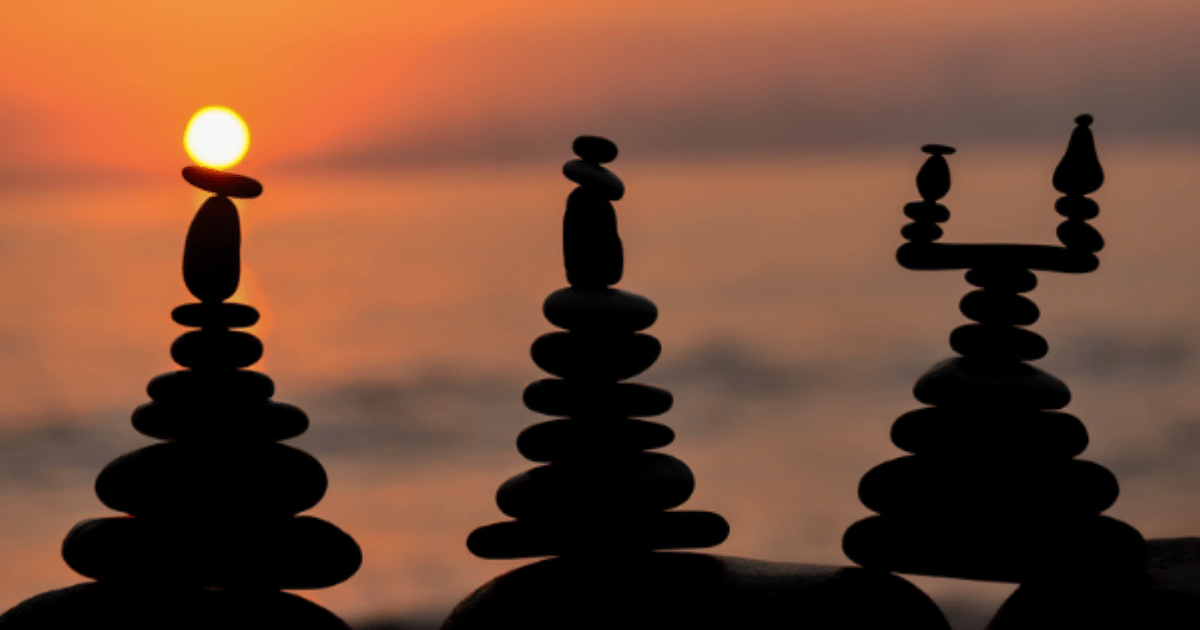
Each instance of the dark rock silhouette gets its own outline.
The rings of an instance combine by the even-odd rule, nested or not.
[[[1098,204],[1085,196],[1101,187],[1103,177],[1090,130],[1091,116],[1081,115],[1052,183],[1062,194],[1055,207],[1067,220],[1057,229],[1062,246],[995,244],[945,244],[936,242],[950,213],[938,200],[951,188],[946,156],[954,149],[930,144],[923,148],[930,156],[916,178],[922,201],[906,205],[904,213],[914,221],[901,230],[907,241],[896,254],[901,265],[910,269],[967,269],[966,281],[980,288],[963,298],[960,310],[974,322],[955,329],[949,343],[961,355],[933,366],[914,386],[914,397],[929,406],[902,415],[892,427],[892,441],[910,455],[881,464],[864,475],[858,491],[863,504],[879,514],[853,524],[844,535],[844,552],[860,565],[897,572],[1027,584],[1045,579],[1116,583],[1140,574],[1146,551],[1142,536],[1131,526],[1100,514],[1118,498],[1116,478],[1102,466],[1075,458],[1087,446],[1087,431],[1076,417],[1060,411],[1071,399],[1065,383],[1026,362],[1043,357],[1048,349],[1045,339],[1025,328],[1039,318],[1037,305],[1022,295],[1037,286],[1033,270],[1084,273],[1096,269],[1103,239],[1086,221],[1098,215]]]
[[[0,628],[62,628],[100,625],[125,628],[264,628],[343,629],[347,626],[327,609],[281,590],[331,587],[356,573],[362,555],[354,539],[329,522],[300,514],[318,504],[328,485],[323,467],[309,454],[278,442],[305,432],[309,420],[300,408],[271,400],[275,387],[267,375],[244,369],[260,359],[264,346],[254,335],[232,329],[252,326],[260,316],[251,306],[226,302],[237,289],[240,271],[240,231],[237,210],[227,196],[253,197],[261,193],[261,185],[249,177],[198,167],[186,167],[183,177],[198,187],[219,193],[201,205],[184,243],[183,274],[187,288],[200,302],[177,307],[171,315],[178,324],[195,328],[178,337],[171,348],[172,358],[186,369],[157,376],[146,387],[152,401],[135,409],[132,420],[137,431],[163,441],[121,456],[105,467],[96,480],[96,494],[106,506],[131,516],[88,519],[77,524],[66,536],[62,555],[71,568],[95,581],[35,596],[0,616]]]
[[[532,345],[534,363],[559,378],[535,381],[524,390],[524,401],[531,410],[558,418],[530,426],[518,436],[517,447],[527,459],[548,463],[507,480],[496,493],[499,509],[516,520],[479,527],[467,539],[469,550],[485,559],[553,556],[495,578],[459,603],[443,626],[444,630],[512,628],[532,629],[771,628],[864,628],[889,626],[949,630],[944,618],[930,599],[902,578],[876,570],[774,562],[661,550],[710,547],[724,541],[730,529],[722,517],[710,512],[676,510],[692,493],[694,481],[688,466],[668,455],[651,451],[674,441],[672,429],[638,417],[657,416],[672,407],[671,393],[649,385],[620,382],[647,369],[660,355],[659,342],[642,332],[656,321],[657,309],[647,298],[611,287],[623,274],[623,250],[611,201],[623,197],[624,185],[601,164],[617,157],[617,147],[606,139],[584,135],[573,143],[579,159],[566,163],[564,175],[581,186],[569,194],[563,226],[564,261],[569,287],[553,292],[544,303],[545,318],[567,331],[544,334]]]

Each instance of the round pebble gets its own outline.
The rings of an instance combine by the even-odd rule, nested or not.
[[[981,290],[968,293],[960,302],[960,311],[968,318],[985,324],[1026,326],[1035,323],[1040,316],[1040,310],[1033,301],[1021,295],[1002,291]]]
[[[155,401],[166,402],[185,402],[217,407],[234,404],[263,403],[274,394],[274,383],[268,376],[259,372],[245,370],[208,372],[188,370],[183,370],[160,375],[152,379],[147,386],[148,395]]]
[[[575,139],[572,146],[574,153],[584,161],[601,164],[611,162],[616,159],[618,152],[617,146],[611,141],[603,137],[587,135],[582,135]]]
[[[151,401],[138,406],[132,414],[132,424],[137,431],[150,437],[169,440],[186,439],[238,443],[285,440],[303,434],[309,426],[309,420],[304,411],[294,405],[273,401],[252,405],[243,405],[216,411],[190,404],[176,404]]]
[[[182,174],[187,182],[201,189],[228,197],[243,198],[256,198],[263,192],[263,187],[257,180],[243,175],[211,168],[193,165],[183,167]]]
[[[240,276],[240,223],[236,207],[225,197],[212,197],[205,201],[194,217],[186,236],[183,258],[183,277],[188,290],[202,302],[221,302],[231,297],[238,287]]]
[[[571,160],[564,164],[563,173],[568,179],[582,186],[593,190],[610,200],[618,200],[623,197],[625,190],[624,185],[618,177],[604,167],[579,160]]]
[[[587,458],[627,456],[635,452],[663,447],[670,444],[675,436],[673,429],[659,423],[632,419],[590,419],[558,419],[532,425],[521,432],[517,439],[517,446],[520,453],[529,460],[543,462],[567,461]]]
[[[618,381],[637,375],[654,364],[661,352],[661,345],[655,337],[639,333],[624,335],[600,335],[566,332],[553,332],[539,337],[531,346],[531,356],[538,367],[552,374],[568,379]]]
[[[938,363],[921,377],[914,386],[914,396],[921,402],[932,405],[984,409],[1060,409],[1069,403],[1071,397],[1069,388],[1060,379],[1026,363],[988,363],[961,357],[955,357]]]
[[[1102,236],[1094,227],[1080,220],[1071,219],[1060,224],[1057,229],[1057,235],[1060,241],[1067,247],[1074,250],[1082,250],[1090,253],[1102,250],[1105,244]]]
[[[172,319],[180,325],[207,328],[242,328],[251,326],[259,321],[260,315],[256,309],[248,305],[228,302],[188,303],[177,307],[171,313]]]
[[[951,334],[950,344],[953,349],[966,357],[988,360],[1015,360],[1030,361],[1044,357],[1048,351],[1048,345],[1044,338],[1036,333],[1025,329],[1006,326],[995,326],[974,324],[957,327]]]
[[[917,455],[952,459],[966,454],[970,457],[1005,458],[1023,461],[1037,459],[1068,459],[1083,453],[1089,442],[1086,428],[1076,416],[1060,412],[1038,411],[989,413],[985,410],[926,407],[903,414],[892,424],[891,439],[897,447]]]
[[[172,358],[180,365],[191,368],[243,368],[252,365],[262,357],[264,348],[262,342],[255,336],[245,332],[222,330],[199,330],[185,333],[177,338],[173,343],[170,350]]]
[[[607,512],[617,514],[662,511],[683,504],[692,495],[695,485],[693,474],[682,461],[663,453],[640,453],[633,457],[594,461],[579,465],[557,463],[540,466],[510,478],[497,490],[496,503],[502,512],[515,518],[559,518],[570,515],[594,514],[602,518]]]
[[[901,230],[901,235],[907,240],[916,243],[929,243],[935,241],[943,235],[943,231],[940,227],[933,223],[921,222],[915,222],[905,225]]]
[[[647,329],[657,320],[657,307],[648,299],[635,293],[614,289],[590,291],[567,287],[551,293],[543,303],[543,312],[548,321],[557,326],[572,331],[633,332]]]
[[[629,416],[642,417],[656,416],[665,413],[673,406],[673,395],[668,391],[658,387],[635,383],[588,383],[570,382],[560,379],[541,379],[531,383],[524,389],[523,402],[529,410],[548,415],[582,417],[625,417]]]
[[[921,201],[906,204],[904,208],[904,214],[915,221],[942,223],[949,220],[950,216],[950,211],[943,205],[935,202]]]

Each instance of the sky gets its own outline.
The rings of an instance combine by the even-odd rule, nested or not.
[[[558,0],[216,0],[186,4],[144,0],[91,1],[0,2],[0,179],[30,174],[97,171],[166,172],[187,161],[179,139],[190,114],[208,104],[231,106],[245,117],[253,134],[246,167],[376,167],[399,163],[510,161],[555,152],[563,139],[585,132],[611,135],[626,149],[649,155],[707,152],[820,151],[884,144],[982,139],[1010,142],[1057,137],[1065,121],[1084,111],[1092,112],[1111,138],[1184,139],[1200,136],[1200,60],[1194,35],[1200,31],[1200,5],[1192,0],[1009,0],[1002,2],[851,0],[836,3],[798,0],[562,2]]]

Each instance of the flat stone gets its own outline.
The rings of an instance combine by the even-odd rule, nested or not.
[[[1070,402],[1070,391],[1062,381],[1039,369],[1024,363],[993,364],[976,361],[963,357],[955,357],[938,363],[923,375],[914,386],[914,394],[917,400],[930,405],[972,408],[1027,409],[1060,409]]]
[[[926,243],[934,241],[940,238],[943,234],[943,230],[935,224],[924,222],[915,222],[905,225],[901,230],[901,234],[907,241]]]
[[[531,410],[548,415],[563,415],[575,417],[600,417],[625,416],[647,417],[660,415],[668,411],[674,402],[672,394],[664,389],[648,385],[633,383],[589,383],[569,382],[559,379],[542,379],[530,383],[523,392],[523,403]]]
[[[843,550],[849,558],[865,567],[892,572],[988,581],[1020,583],[1048,575],[1071,576],[1089,575],[1102,577],[1125,574],[1140,567],[1145,559],[1146,545],[1138,531],[1121,521],[1103,516],[1080,519],[1050,519],[1044,518],[1006,519],[1000,514],[984,518],[951,518],[907,519],[876,516],[853,523],[843,536]]]
[[[558,463],[540,466],[510,478],[498,489],[496,501],[502,512],[515,518],[569,518],[578,515],[594,515],[655,512],[680,506],[689,498],[695,487],[695,479],[684,462],[665,454],[644,452],[626,458],[588,461],[577,465]]]
[[[928,407],[903,414],[892,426],[891,439],[896,446],[911,453],[945,458],[1002,457],[1018,460],[1065,460],[1082,453],[1088,445],[1088,433],[1083,423],[1071,414],[1046,411],[1028,411],[1012,413],[993,413],[986,409],[966,409]]]
[[[904,214],[915,221],[941,223],[949,220],[950,216],[950,211],[944,205],[934,202],[921,201],[906,204],[904,208]]]
[[[0,616],[0,630],[39,630],[77,628],[119,628],[123,630],[162,630],[167,627],[173,630],[259,630],[273,627],[294,630],[351,630],[348,625],[327,609],[294,594],[268,590],[250,592],[233,590],[166,587],[152,577],[135,583],[88,582],[40,594],[22,602]]]
[[[1033,290],[1037,285],[1037,278],[1035,274],[1027,269],[1017,268],[984,268],[973,268],[965,273],[965,279],[972,285],[996,291],[1022,293]]]
[[[1104,248],[1104,239],[1094,227],[1080,220],[1068,220],[1059,225],[1056,232],[1059,239],[1066,247],[1088,252],[1097,252]]]
[[[572,147],[575,154],[584,161],[601,164],[611,162],[616,159],[618,152],[617,145],[610,140],[599,136],[581,135],[574,140]]]
[[[231,297],[237,289],[240,279],[240,222],[236,207],[225,197],[212,197],[205,201],[194,217],[185,240],[183,259],[183,277],[188,290],[202,302],[221,302]]]
[[[1040,316],[1040,311],[1036,304],[1026,297],[1010,292],[986,290],[969,292],[960,302],[960,310],[965,316],[980,323],[996,325],[1019,326],[1034,324]]]
[[[195,368],[241,368],[248,367],[261,359],[264,350],[262,342],[253,335],[243,332],[220,330],[199,330],[185,333],[177,338],[173,343],[170,350],[173,360],[184,367]]]
[[[1048,351],[1048,345],[1044,338],[1029,330],[1007,326],[971,324],[957,327],[950,336],[950,344],[953,349],[966,357],[987,360],[1012,360],[1025,361],[1034,360],[1044,357]]]
[[[1032,519],[1077,518],[1099,514],[1114,504],[1119,493],[1118,481],[1109,470],[1095,463],[1081,460],[1049,461],[1008,460],[972,458],[970,453],[961,453],[958,458],[948,459],[908,456],[882,463],[865,474],[858,485],[859,498],[866,507],[885,516],[924,518],[935,515],[952,516],[1027,515]]]
[[[655,305],[648,299],[635,293],[614,289],[591,291],[567,287],[551,293],[543,303],[543,312],[547,320],[559,327],[576,332],[634,332],[648,328],[656,321],[658,313]]]
[[[641,373],[655,363],[661,352],[661,344],[652,336],[639,333],[619,335],[606,335],[570,332],[553,332],[540,336],[531,346],[531,356],[538,367],[552,374],[568,379],[576,379],[592,381],[616,381],[626,379]]]
[[[674,430],[659,423],[630,419],[590,419],[560,419],[539,423],[529,427],[520,433],[517,439],[517,446],[520,453],[529,460],[545,462],[603,458],[608,455],[628,456],[638,451],[659,448],[670,444],[675,438]]]
[[[704,548],[721,544],[729,535],[729,525],[719,514],[701,511],[669,511],[637,515],[598,515],[580,520],[512,521],[491,524],[475,529],[467,538],[467,547],[476,556],[492,559],[504,559],[558,555],[585,555],[597,557],[607,554],[627,554],[658,549]]]
[[[207,303],[192,303],[179,306],[173,310],[171,316],[173,320],[181,325],[208,328],[242,328],[251,326],[257,323],[260,317],[259,312],[249,305],[225,302],[209,302]]]
[[[564,264],[568,282],[574,287],[587,290],[601,290],[620,281],[624,269],[623,246],[618,233],[616,215],[611,203],[596,193],[593,188],[576,188],[569,196],[563,222],[563,244]]]
[[[193,403],[211,407],[247,404],[262,404],[274,394],[274,383],[268,376],[259,372],[245,370],[209,371],[184,370],[162,374],[152,379],[147,386],[147,393],[155,401],[173,403]]]
[[[571,160],[564,164],[563,173],[568,179],[599,194],[609,200],[620,200],[625,192],[624,185],[616,175],[604,167],[579,160]]]
[[[949,626],[933,600],[899,576],[859,568],[786,563],[690,553],[662,552],[635,556],[627,554],[612,557],[554,558],[521,567],[492,580],[461,601],[443,625],[443,630],[514,628],[531,630],[600,629],[655,630],[680,627],[695,630],[727,630],[731,628],[837,630],[877,628],[901,628],[918,630],[949,630]]]
[[[1090,198],[1078,196],[1064,196],[1055,201],[1055,210],[1061,215],[1068,218],[1086,221],[1095,218],[1099,215],[1100,211],[1098,204]]]
[[[324,469],[314,457],[300,450],[278,443],[262,443],[230,446],[213,443],[168,442],[151,445],[121,456],[107,465],[95,480],[95,491],[102,503],[115,510],[139,516],[179,515],[201,513],[216,513],[278,517],[292,516],[315,506],[324,495],[328,484]]]
[[[334,525],[315,517],[301,516],[279,520],[253,521],[236,514],[222,514],[228,521],[193,519],[165,521],[126,517],[93,519],[80,522],[68,533],[63,544],[63,558],[72,569],[84,576],[106,582],[152,582],[163,586],[175,584],[214,588],[260,589],[308,589],[329,587],[348,579],[362,564],[361,550],[352,538]]]
[[[228,197],[241,198],[256,198],[264,191],[262,185],[255,179],[239,174],[201,166],[190,165],[183,168],[182,173],[184,179],[192,185],[204,190]]]
[[[232,408],[216,409],[185,404],[172,404],[152,401],[136,408],[132,416],[133,427],[139,432],[150,437],[169,440],[180,439],[237,443],[284,440],[303,434],[309,426],[309,420],[304,411],[293,405],[274,401],[253,405],[245,405]]]

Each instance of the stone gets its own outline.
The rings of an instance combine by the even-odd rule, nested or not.
[[[921,518],[983,517],[988,515],[1031,516],[1037,520],[1061,518],[1079,518],[1099,514],[1113,505],[1120,493],[1116,478],[1104,467],[1091,462],[1079,460],[1029,462],[1013,459],[972,458],[968,452],[952,459],[906,456],[880,464],[866,473],[859,483],[859,498],[866,507],[884,516]]]
[[[969,270],[965,275],[966,281],[972,285],[996,291],[1022,293],[1033,290],[1037,285],[1037,278],[1035,274],[1027,269],[1015,268],[999,268],[977,267]]]
[[[568,282],[574,287],[586,290],[601,290],[620,281],[623,273],[623,246],[619,236],[615,211],[610,203],[587,188],[578,188],[569,195],[563,222],[563,247],[564,265]]]
[[[1072,219],[1061,223],[1057,229],[1057,235],[1060,241],[1068,248],[1091,252],[1096,252],[1102,250],[1104,246],[1103,238],[1095,228],[1081,220]]]
[[[1013,413],[993,413],[986,409],[928,407],[904,413],[892,426],[891,440],[898,447],[916,455],[950,458],[966,454],[967,458],[984,457],[990,458],[1005,457],[1018,461],[1060,459],[1068,459],[1082,453],[1088,445],[1088,434],[1082,422],[1071,414],[1047,411],[1028,411]]]
[[[620,335],[592,335],[570,332],[553,332],[540,336],[531,346],[531,355],[536,365],[547,372],[568,379],[576,379],[588,381],[615,381],[627,379],[640,373],[652,365],[661,354],[661,344],[652,336],[639,333]]]
[[[915,221],[941,223],[950,219],[950,211],[944,205],[933,202],[921,201],[923,202],[914,202],[906,204],[904,208],[904,214]]]
[[[262,356],[264,349],[261,341],[250,333],[220,330],[199,330],[185,333],[177,338],[171,346],[171,357],[180,365],[191,368],[244,368],[256,363]]]
[[[893,627],[920,630],[950,630],[946,620],[932,600],[913,585],[896,575],[854,567],[797,564],[678,552],[659,552],[596,558],[554,558],[524,566],[496,578],[475,591],[452,611],[442,630],[517,628],[528,630],[584,630],[688,628],[694,630],[726,630],[730,628],[838,630]]]
[[[1100,212],[1097,202],[1087,197],[1075,196],[1064,196],[1055,201],[1055,210],[1061,215],[1068,218],[1084,221],[1096,218]]]
[[[328,482],[322,465],[309,454],[289,446],[270,442],[245,445],[223,445],[208,443],[167,442],[150,445],[119,457],[107,465],[95,480],[95,491],[102,503],[115,510],[141,517],[203,513],[233,513],[245,518],[281,517],[292,516],[315,506],[325,494]]]
[[[261,183],[250,177],[226,171],[200,166],[190,165],[183,168],[182,173],[184,179],[192,185],[204,190],[228,197],[241,198],[255,198],[262,194],[263,190]]]
[[[501,559],[556,555],[598,557],[610,554],[626,555],[632,552],[653,550],[712,547],[723,542],[729,534],[729,526],[721,516],[712,512],[679,510],[639,515],[618,515],[615,519],[599,514],[576,520],[511,521],[491,524],[476,529],[468,536],[467,545],[472,553],[482,558]]]
[[[631,457],[590,460],[578,464],[558,463],[540,466],[510,478],[497,491],[497,505],[503,513],[518,519],[527,518],[565,517],[571,515],[609,515],[633,512],[642,513],[666,510],[681,505],[689,498],[695,487],[694,477],[686,465],[678,459],[662,453],[639,453]]]
[[[260,316],[258,311],[249,305],[225,302],[204,302],[180,305],[171,312],[172,319],[180,325],[207,328],[240,328],[252,326],[259,321]]]
[[[914,396],[922,403],[938,406],[1011,409],[1061,409],[1070,402],[1070,391],[1061,380],[1035,367],[1022,363],[986,363],[963,357],[955,357],[936,364],[919,379],[914,387]]]
[[[87,582],[37,595],[22,602],[0,616],[0,630],[41,630],[96,627],[111,627],[123,630],[162,630],[165,626],[175,630],[258,630],[275,627],[293,630],[350,630],[349,626],[328,610],[297,595],[275,591],[249,592],[219,589],[190,589],[165,587],[152,578],[141,582],[120,584]]]
[[[905,225],[901,230],[901,235],[907,240],[914,242],[931,242],[936,240],[943,235],[943,230],[935,224],[923,222],[915,222]]]
[[[634,293],[616,289],[607,289],[591,291],[567,287],[551,293],[543,303],[543,312],[547,320],[559,327],[576,332],[628,333],[643,330],[651,326],[657,319],[657,308],[649,299]]]
[[[948,164],[944,157],[945,152],[933,151],[919,171],[917,177],[917,188],[923,200],[927,202],[936,202],[947,194],[951,186],[950,173]]]
[[[973,324],[957,327],[950,336],[950,344],[953,349],[966,357],[1000,360],[1034,360],[1044,357],[1048,351],[1048,344],[1040,335],[1026,329],[1001,326]]]
[[[673,406],[673,396],[668,390],[648,385],[633,383],[572,383],[559,379],[541,379],[531,383],[524,389],[523,400],[526,407],[536,412],[548,415],[565,415],[575,417],[602,417],[621,416],[649,417],[664,414]]]
[[[564,164],[563,173],[569,180],[612,201],[620,200],[623,196],[625,191],[624,185],[618,177],[610,171],[602,166],[579,160],[571,160]]]
[[[340,583],[355,573],[362,562],[361,551],[353,539],[334,525],[315,517],[302,516],[256,523],[239,519],[237,515],[221,514],[229,521],[216,521],[197,518],[164,522],[125,517],[91,519],[80,522],[68,534],[63,544],[63,558],[72,569],[85,576],[102,581],[127,582],[152,581],[161,585],[180,585],[248,589],[302,589],[323,588]]]
[[[545,462],[572,460],[610,456],[628,456],[634,452],[668,446],[674,439],[674,431],[665,425],[641,420],[620,418],[610,419],[590,419],[557,419],[532,425],[521,432],[517,439],[517,447],[522,456],[532,461]]]
[[[189,228],[185,242],[183,260],[183,277],[188,290],[202,302],[221,302],[232,296],[238,287],[240,276],[240,222],[236,207],[226,197],[212,197],[207,200],[197,212]]]
[[[191,370],[182,370],[159,375],[151,380],[147,387],[147,393],[155,401],[173,403],[188,402],[212,407],[216,406],[240,404],[262,404],[274,394],[274,383],[268,376],[259,372],[244,370],[202,372]]]
[[[202,441],[217,440],[221,441],[236,440],[242,442],[285,440],[303,434],[309,426],[308,416],[299,408],[289,404],[273,401],[224,409],[215,409],[184,404],[172,404],[152,401],[136,408],[132,415],[133,426],[139,432],[150,437],[167,440],[184,439]]]
[[[1077,126],[1073,131],[1065,153],[1055,170],[1052,181],[1055,189],[1064,194],[1078,196],[1086,195],[1096,191],[1104,183],[1104,174],[1096,153],[1093,136],[1089,127],[1092,122],[1092,116],[1085,114],[1076,118]]]
[[[618,148],[612,141],[599,136],[581,135],[574,140],[572,147],[574,153],[585,162],[601,164],[614,161],[618,154]]]
[[[1024,296],[1004,291],[981,290],[968,293],[960,302],[960,311],[969,318],[980,323],[998,325],[1012,325],[1023,326],[1035,323],[1040,316],[1040,311],[1036,304]]]

